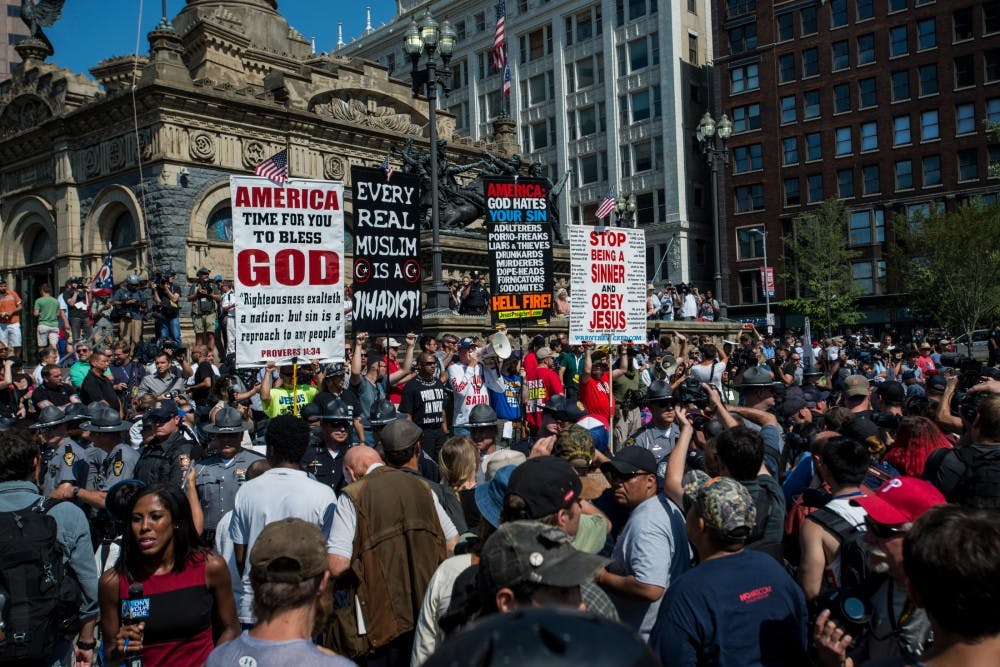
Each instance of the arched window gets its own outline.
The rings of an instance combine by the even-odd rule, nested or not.
[[[132,214],[126,211],[120,214],[115,220],[112,227],[111,240],[112,250],[130,249],[137,239],[136,226]]]
[[[208,240],[212,241],[232,243],[233,239],[232,220],[232,208],[228,205],[217,208],[210,216],[207,224],[206,235]]]
[[[29,235],[25,243],[25,258],[28,265],[50,261],[54,258],[56,251],[55,241],[49,231],[43,227],[37,226],[33,234]]]

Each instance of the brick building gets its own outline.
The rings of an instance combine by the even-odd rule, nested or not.
[[[906,318],[905,302],[884,279],[888,247],[893,243],[892,220],[898,215],[910,216],[933,206],[955,207],[972,197],[995,198],[1000,182],[989,175],[989,164],[1000,160],[1000,146],[993,145],[983,121],[1000,121],[1000,0],[797,0],[728,0],[717,3],[714,19],[716,114],[726,113],[735,125],[719,199],[726,222],[725,249],[731,318],[760,318],[764,311],[760,277],[764,245],[753,229],[767,231],[767,257],[778,273],[777,300],[795,295],[795,281],[781,278],[784,239],[793,232],[793,218],[828,198],[841,198],[850,210],[850,245],[861,254],[852,267],[854,279],[863,292],[864,323],[876,325]],[[779,311],[779,326],[799,326],[801,317]]]

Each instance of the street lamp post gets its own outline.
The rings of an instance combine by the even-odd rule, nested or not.
[[[726,304],[723,298],[722,283],[722,263],[720,219],[718,209],[718,167],[720,163],[724,166],[728,164],[727,142],[732,133],[732,123],[724,113],[718,123],[707,111],[700,120],[696,134],[702,150],[703,156],[711,171],[713,228],[713,239],[715,247],[714,294],[719,299],[723,317],[726,313]]]
[[[438,156],[436,119],[437,88],[441,85],[446,97],[450,91],[450,72],[447,68],[456,42],[456,32],[447,19],[440,27],[428,8],[418,25],[412,18],[404,37],[404,49],[411,59],[412,88],[414,97],[418,96],[423,87],[428,104],[430,159],[432,243],[432,284],[428,294],[428,308],[444,310],[448,308],[448,291],[442,280],[442,251],[440,241],[440,226]],[[421,69],[418,62],[426,52],[425,66]]]
[[[762,273],[763,292],[765,297],[766,317],[766,323],[768,335],[773,334],[773,328],[771,311],[770,306],[770,291],[768,283],[768,267],[766,241],[768,232],[756,229],[750,229],[751,233],[759,235],[762,239],[763,255],[763,263],[764,269]]]
[[[630,226],[636,229],[637,223],[636,212],[637,208],[635,196],[632,193],[626,196],[620,195],[616,198],[615,202],[616,222],[619,227]]]

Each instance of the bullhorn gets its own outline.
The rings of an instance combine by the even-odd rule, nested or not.
[[[503,332],[498,332],[489,337],[489,343],[485,352],[485,356],[491,356],[495,355],[501,359],[506,360],[512,355],[513,349],[509,339]]]
[[[679,366],[674,355],[670,353],[667,353],[661,358],[659,372],[666,378],[670,378]]]

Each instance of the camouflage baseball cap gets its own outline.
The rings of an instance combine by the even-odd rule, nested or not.
[[[580,552],[572,546],[570,537],[561,529],[536,521],[515,521],[502,524],[483,546],[477,573],[478,588],[481,595],[492,597],[500,588],[511,587],[524,582],[567,588],[580,585],[591,580],[596,573],[609,562],[606,558]]]
[[[582,467],[588,469],[595,455],[595,447],[592,435],[589,430],[581,426],[574,424],[558,433],[552,452],[552,455],[568,461],[572,464],[576,461],[586,461]]]
[[[744,542],[749,536],[756,522],[756,509],[753,499],[744,486],[734,479],[726,477],[716,477],[707,480],[693,490],[692,497],[705,524],[726,541],[732,543]]]

